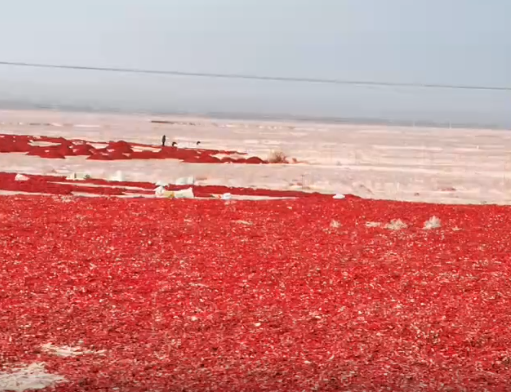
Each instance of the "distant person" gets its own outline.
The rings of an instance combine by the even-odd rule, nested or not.
[[[172,147],[177,147],[177,142],[173,141],[175,142],[172,142]]]
[[[201,142],[199,141],[197,141],[196,145],[198,148]]]
[[[163,135],[162,140],[162,147],[165,147],[166,139],[166,135]]]

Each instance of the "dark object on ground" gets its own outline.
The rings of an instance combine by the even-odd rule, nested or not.
[[[199,146],[201,142],[199,141],[197,141],[196,145]]]
[[[172,147],[177,147],[177,142],[173,141],[175,142],[172,142]]]

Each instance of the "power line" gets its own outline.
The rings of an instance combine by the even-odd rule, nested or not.
[[[143,74],[165,75],[208,78],[238,79],[287,82],[328,84],[370,86],[387,87],[406,87],[436,89],[478,90],[497,91],[511,91],[511,87],[471,85],[437,84],[435,83],[411,83],[383,82],[355,80],[328,79],[314,78],[283,77],[277,76],[265,76],[245,74],[229,74],[215,73],[193,72],[154,70],[125,68],[99,67],[86,66],[66,65],[0,61],[0,65],[24,67],[61,69],[93,71]]]

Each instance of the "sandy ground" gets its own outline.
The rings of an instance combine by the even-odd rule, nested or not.
[[[199,139],[203,148],[236,150],[264,158],[273,150],[284,152],[301,163],[288,165],[188,164],[170,160],[140,160],[104,162],[88,161],[83,157],[75,157],[64,160],[51,160],[20,154],[0,154],[1,171],[40,174],[67,174],[71,172],[86,172],[95,177],[107,178],[119,169],[124,173],[126,180],[155,181],[161,180],[173,182],[180,177],[195,176],[202,185],[221,185],[281,189],[304,189],[310,191],[347,193],[369,198],[446,203],[484,203],[511,204],[511,132],[499,130],[448,129],[277,122],[236,121],[168,116],[69,113],[44,111],[0,111],[0,133],[60,136],[98,141],[121,140],[159,145],[162,135],[166,134],[168,142],[177,141],[181,147],[193,147]],[[150,120],[166,120],[171,124],[155,124]]]

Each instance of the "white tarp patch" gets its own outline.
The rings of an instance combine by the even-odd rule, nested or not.
[[[53,386],[58,383],[67,381],[64,377],[52,374],[46,372],[45,367],[43,363],[34,363],[24,367],[16,368],[9,372],[0,372],[0,392],[9,391],[22,392],[28,390],[38,390]]]

